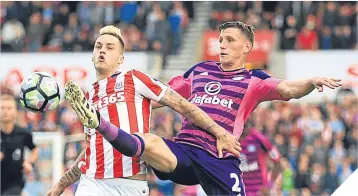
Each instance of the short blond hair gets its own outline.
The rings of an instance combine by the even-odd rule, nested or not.
[[[123,38],[121,32],[122,31],[118,28],[112,25],[108,25],[103,27],[99,30],[100,36],[102,35],[106,35],[105,34],[111,35],[117,38],[118,38],[118,39],[122,45],[123,51],[124,49],[124,43]]]

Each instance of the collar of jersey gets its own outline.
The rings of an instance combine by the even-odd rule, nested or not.
[[[244,71],[247,69],[244,67],[237,69],[228,71],[224,71],[221,67],[221,63],[219,63],[221,62],[217,63],[217,65],[220,71],[224,72],[225,73],[239,72],[239,73]]]
[[[123,72],[123,70],[121,69],[119,69],[109,77],[114,78]],[[108,76],[107,78],[105,78],[101,80],[97,81],[94,83],[93,82],[93,86],[96,85],[98,85],[100,81],[102,81],[109,78]]]

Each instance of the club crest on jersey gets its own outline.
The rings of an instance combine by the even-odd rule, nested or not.
[[[249,145],[247,149],[248,149],[249,152],[255,152],[256,151],[256,147],[255,146],[251,144],[252,145]]]
[[[210,82],[206,84],[204,88],[205,92],[210,95],[215,95],[219,93],[222,87],[221,83],[217,82]]]
[[[115,85],[114,89],[117,91],[123,88],[123,82],[117,82]]]

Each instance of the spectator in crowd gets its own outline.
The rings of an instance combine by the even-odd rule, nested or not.
[[[346,157],[344,158],[343,159],[343,163],[338,165],[337,170],[338,180],[339,184],[342,184],[354,171],[354,170],[351,165],[351,158],[347,157]]]
[[[4,24],[2,27],[2,41],[4,45],[5,43],[10,50],[11,51],[15,51],[20,52],[23,46],[23,39],[25,35],[25,29],[22,23],[19,21],[14,17],[12,18],[6,22]]]
[[[338,179],[336,166],[332,163],[333,164],[329,164],[328,169],[328,170],[325,175],[324,180],[324,184],[323,188],[326,193],[330,195],[331,195],[338,186],[339,184]]]
[[[26,33],[26,42],[28,46],[28,51],[31,52],[38,52],[42,44],[42,42],[44,31],[44,24],[41,22],[42,20],[41,14],[39,12],[33,13],[30,18],[30,20]]]
[[[74,50],[74,44],[75,46],[74,38],[73,34],[69,31],[64,34],[64,39],[62,45],[62,52],[69,52]]]
[[[298,162],[298,168],[297,173],[295,177],[295,183],[294,181],[295,187],[296,189],[300,190],[309,186],[309,165],[309,156],[307,156],[307,155],[303,153],[299,155]]]
[[[282,175],[282,188],[284,195],[290,195],[294,190],[294,174],[292,169],[287,159],[286,158],[282,158],[281,163],[283,168]]]
[[[298,33],[296,41],[296,49],[301,50],[314,50],[318,49],[318,36],[316,31],[311,25],[307,24],[306,26],[302,28],[301,32]]]
[[[91,24],[91,9],[90,4],[93,2],[87,1],[82,1],[78,4],[76,12],[78,17],[79,21],[84,24]]]
[[[326,50],[328,49],[332,49],[332,30],[329,26],[325,26],[323,29],[322,34],[321,33],[319,37],[320,41],[319,42],[320,44],[319,48],[322,49]]]

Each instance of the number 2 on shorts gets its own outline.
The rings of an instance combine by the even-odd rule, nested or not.
[[[230,176],[230,178],[234,178],[235,180],[235,182],[233,186],[232,187],[232,191],[235,192],[239,193],[241,192],[241,188],[239,187],[240,183],[240,181],[238,175],[235,173],[231,173]],[[241,195],[240,193],[238,196]]]

